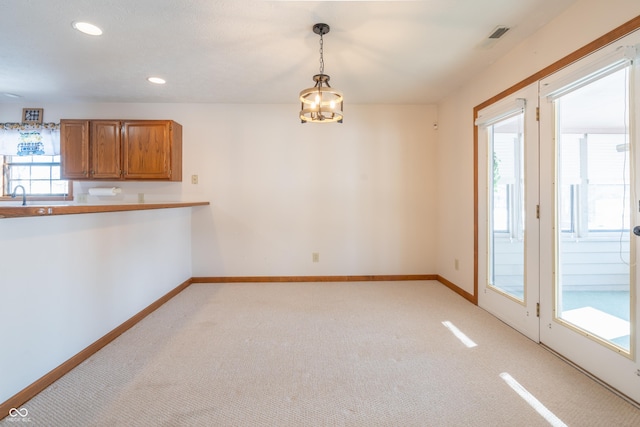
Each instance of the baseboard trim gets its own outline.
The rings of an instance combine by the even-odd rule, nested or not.
[[[477,295],[474,295],[467,292],[453,283],[438,274],[436,279],[441,283],[446,286],[450,289],[463,297],[472,303],[476,305],[478,304],[478,300]]]
[[[417,274],[415,275],[355,275],[333,276],[232,276],[224,277],[220,276],[208,277],[194,277],[191,279],[192,283],[266,283],[289,282],[342,282],[365,281],[399,281],[422,280],[437,280],[438,275],[426,274]]]
[[[18,408],[60,378],[133,326],[172,298],[186,288],[191,284],[191,278],[178,286],[117,327],[42,377],[4,402],[0,404],[0,420],[7,416],[12,408]]]
[[[336,276],[226,276],[194,277],[191,279],[192,283],[268,283],[291,282],[342,282],[365,281],[389,281],[436,280],[472,303],[477,305],[477,296],[467,292],[452,282],[439,275],[429,274],[418,274],[414,275],[358,275]]]

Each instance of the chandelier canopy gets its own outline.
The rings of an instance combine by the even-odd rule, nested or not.
[[[329,82],[330,76],[324,73],[323,42],[323,36],[330,31],[329,25],[322,23],[318,23],[313,26],[313,33],[320,35],[320,65],[319,74],[314,75],[313,79],[315,83],[313,87],[305,89],[300,92],[301,110],[299,115],[302,123],[310,122],[319,123],[337,122],[342,123],[343,119],[343,96],[341,91],[331,88]]]

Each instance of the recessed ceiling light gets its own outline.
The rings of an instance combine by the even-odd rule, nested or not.
[[[148,77],[147,80],[152,83],[157,84],[164,84],[167,82],[163,79],[158,77]]]
[[[72,24],[73,28],[85,34],[97,36],[102,34],[102,30],[98,27],[90,23],[84,22],[74,21]]]

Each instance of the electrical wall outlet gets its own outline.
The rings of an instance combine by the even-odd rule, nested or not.
[[[312,262],[316,263],[319,262],[319,253],[315,252],[313,253],[312,254]]]
[[[191,183],[194,184],[198,184],[198,175],[192,175],[191,178]]]

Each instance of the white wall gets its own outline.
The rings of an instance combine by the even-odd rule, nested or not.
[[[191,210],[198,207],[157,210],[26,218],[0,219],[0,336],[3,340],[0,355],[0,403],[6,400],[82,350],[180,284],[191,277]]]
[[[213,204],[210,211],[200,210],[194,218],[194,276],[255,276],[397,274],[433,273],[435,268],[435,135],[431,125],[435,118],[435,108],[427,106],[348,106],[344,124],[300,124],[296,117],[296,108],[288,106],[224,106],[211,111],[217,118],[204,128],[190,122],[185,151],[192,157],[185,160],[186,169],[199,173],[202,193]],[[312,263],[312,252],[320,253],[320,263]],[[208,131],[216,132],[210,138],[206,137]]]
[[[85,104],[43,105],[45,121],[57,121],[61,118],[132,118],[174,119],[183,125],[183,183],[110,183],[122,187],[126,197],[136,198],[138,192],[144,192],[146,200],[204,200],[212,202],[210,208],[198,210],[194,218],[193,235],[193,276],[263,276],[393,274],[435,274],[435,168],[436,110],[434,106],[345,106],[345,122],[341,124],[301,124],[297,118],[298,104],[285,105],[130,104]],[[22,105],[0,105],[0,120],[19,121]],[[76,194],[96,184],[76,184]],[[199,175],[199,185],[191,185],[191,174]],[[320,262],[312,263],[312,252],[320,253]]]
[[[437,218],[437,273],[469,292],[473,293],[474,254],[473,249],[474,206],[473,197],[473,108],[483,102],[530,76],[640,14],[640,3],[636,0],[584,0],[578,2],[476,78],[440,102],[438,106],[439,136],[437,146],[438,213]],[[454,259],[459,259],[459,269],[455,270]]]

